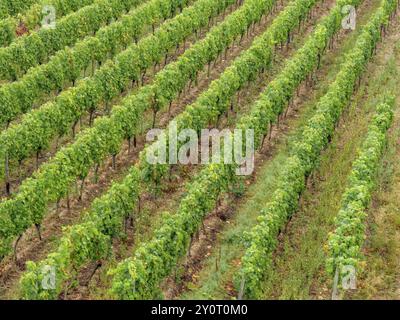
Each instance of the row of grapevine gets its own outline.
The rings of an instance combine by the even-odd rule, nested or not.
[[[0,19],[7,18],[5,17],[11,16],[15,16],[28,10],[30,6],[34,5],[35,3],[39,1],[40,0],[2,0],[0,3]]]
[[[26,265],[27,270],[20,279],[20,296],[25,299],[57,299],[59,295],[65,288],[65,284],[69,279],[73,279],[77,277],[76,270],[90,261],[97,261],[101,259],[107,258],[111,251],[112,245],[112,238],[119,236],[122,230],[122,222],[130,216],[134,210],[139,194],[139,186],[140,178],[135,170],[131,170],[122,182],[114,184],[107,193],[94,201],[89,212],[85,214],[80,223],[66,228],[56,250],[47,256],[47,258],[37,263],[29,262]],[[48,290],[41,287],[42,280],[44,275],[42,271],[49,267],[54,267],[55,273],[55,288]]]
[[[26,31],[32,31],[39,27],[44,17],[49,14],[45,9],[50,7],[54,8],[55,18],[58,19],[83,7],[92,4],[95,0],[42,0],[30,7],[22,16],[14,17],[8,17],[0,21],[0,47],[10,45],[10,43],[16,39],[18,35],[19,28],[23,27],[27,29]]]
[[[133,136],[138,129],[144,109],[149,109],[153,106],[151,98],[157,95],[158,107],[162,101],[165,104],[173,100],[194,76],[208,63],[212,61],[229,45],[262,17],[263,13],[272,8],[273,0],[246,0],[242,7],[229,16],[225,21],[210,31],[206,38],[196,43],[189,49],[175,62],[167,66],[158,76],[153,84],[141,88],[137,94],[126,98],[121,106],[114,107],[111,116],[97,119],[94,126],[81,133],[74,144],[64,148],[45,164],[30,178],[23,182],[18,193],[11,199],[7,200],[0,204],[0,233],[2,242],[0,251],[3,253],[9,249],[9,241],[34,224],[40,224],[47,209],[48,204],[67,196],[70,185],[77,177],[84,179],[92,166],[99,163],[108,155],[116,155],[124,139]],[[207,9],[217,8],[223,5],[220,0],[200,0],[194,6],[195,10],[187,10],[191,15],[181,14],[181,20],[185,29],[179,27],[177,36],[187,29],[192,30],[194,22],[197,27],[201,20],[204,25],[208,19],[208,12],[199,10],[208,2]]]
[[[11,126],[0,134],[0,153],[7,162],[15,161],[20,162],[34,153],[47,148],[52,139],[56,136],[63,136],[79,119],[85,112],[89,112],[91,120],[94,112],[103,102],[107,104],[124,90],[129,87],[129,83],[139,83],[146,70],[166,57],[169,51],[177,46],[189,36],[200,29],[207,26],[210,20],[237,0],[218,1],[214,0],[202,0],[197,2],[191,7],[186,9],[179,15],[164,24],[151,35],[139,41],[137,45],[133,44],[126,50],[117,55],[113,61],[109,61],[96,71],[93,77],[85,79],[69,90],[62,92],[55,100],[44,105],[38,109],[33,110],[22,117],[21,121]],[[200,50],[197,46],[191,53],[185,55],[190,58],[196,54],[196,50]],[[7,163],[1,173],[7,178]],[[218,50],[226,42],[222,42],[213,50]],[[156,82],[164,81],[162,76],[157,76]],[[178,67],[175,63],[176,67],[169,69],[177,69]],[[199,64],[199,69],[204,64]],[[140,92],[145,92],[144,88]]]
[[[146,183],[146,179],[142,180],[146,173],[146,168],[138,164],[132,168],[130,174],[120,183],[114,184],[110,192],[96,202],[94,206],[102,208],[102,214],[96,212],[95,216],[98,223],[95,233],[93,228],[89,233],[81,234],[81,237],[73,236],[76,233],[75,228],[82,230],[82,224],[76,225],[64,235],[61,242],[75,243],[72,247],[59,246],[57,251],[49,255],[48,258],[37,264],[30,263],[28,268],[29,270],[24,276],[21,281],[21,287],[25,298],[51,297],[54,298],[59,293],[61,288],[60,284],[66,279],[71,276],[72,270],[77,270],[85,259],[93,259],[94,255],[88,256],[88,247],[92,248],[92,252],[101,253],[105,255],[108,251],[100,251],[105,247],[99,246],[100,242],[98,237],[105,236],[106,242],[110,243],[109,237],[115,236],[121,228],[123,217],[127,217],[132,214],[132,209],[137,203],[137,197],[132,196],[132,194],[139,195],[143,187]],[[243,80],[240,82],[243,84],[250,80],[249,74],[256,72],[250,66],[249,61],[255,62],[258,67],[258,72],[261,70],[262,66],[266,67],[269,63],[271,57],[270,50],[265,50],[272,44],[265,45],[265,41],[270,40],[273,34],[268,32],[269,36],[262,37],[255,41],[253,46],[234,62],[233,66],[228,68],[224,75],[233,75],[232,70],[245,70],[247,65],[248,71],[242,71]],[[56,290],[52,292],[46,292],[40,289],[40,286],[32,286],[32,283],[40,283],[41,275],[40,270],[46,265],[54,266],[57,271],[58,286]],[[283,29],[288,20],[282,20],[282,17],[287,17],[288,13],[293,12],[301,4],[310,3],[298,1],[296,6],[291,6],[285,11],[275,20],[271,29],[277,31]],[[121,200],[118,203],[118,207],[109,200],[109,194],[114,188],[119,188]],[[296,17],[295,22],[290,22],[290,26],[294,27],[298,23],[298,19],[307,15],[302,11]],[[225,81],[216,81],[220,86],[228,83]],[[258,54],[265,51],[265,54],[263,58]],[[79,247],[79,252],[73,251]],[[213,85],[214,90],[219,86]],[[146,153],[145,149],[142,153],[142,156]],[[78,256],[80,260],[73,259]],[[142,181],[137,181],[139,176]],[[93,217],[88,215],[93,222]],[[210,189],[204,186],[204,190]],[[280,21],[277,25],[275,21]],[[114,228],[109,228],[111,224]],[[211,183],[212,180],[206,179]],[[260,41],[264,38],[264,42]],[[98,254],[95,258],[99,258]]]
[[[56,28],[43,28],[26,36],[15,40],[10,46],[6,47],[0,48],[0,80],[9,80],[14,81],[23,75],[32,67],[45,62],[56,52],[62,49],[66,46],[71,46],[78,40],[86,36],[94,33],[105,24],[108,24],[119,17],[138,4],[149,0],[128,0],[124,1],[116,0],[95,0],[94,4],[82,8],[78,11],[67,16],[57,20]]]
[[[338,271],[339,280],[344,274],[342,267],[349,266],[360,267],[361,250],[365,237],[365,220],[367,215],[366,210],[370,202],[375,182],[375,176],[380,163],[381,157],[387,142],[387,137],[386,133],[390,126],[393,120],[393,109],[395,101],[392,97],[385,97],[385,101],[378,105],[376,112],[368,129],[368,133],[354,162],[348,180],[347,187],[342,197],[341,204],[341,208],[335,220],[335,230],[329,235],[328,246],[327,270],[332,276]]]
[[[230,183],[230,179],[234,174],[229,166],[214,164],[202,171],[196,180],[190,184],[186,191],[186,195],[181,202],[174,216],[167,213],[162,217],[163,225],[155,231],[155,236],[148,242],[141,244],[135,251],[133,258],[128,258],[109,271],[109,273],[113,278],[110,294],[113,298],[126,300],[143,299],[153,299],[161,297],[159,286],[162,279],[166,277],[177,264],[180,258],[186,254],[190,239],[197,230],[206,212],[210,212],[222,193],[227,191]]]
[[[328,15],[316,27],[313,33],[305,43],[292,58],[287,61],[282,71],[271,81],[255,103],[251,112],[240,119],[238,127],[244,130],[250,128],[254,130],[255,142],[255,148],[259,148],[272,126],[290,105],[300,85],[320,67],[321,59],[329,43],[341,28],[341,21],[343,17],[342,8],[348,4],[357,8],[362,0],[338,0],[335,6]]]
[[[245,281],[244,296],[248,298],[262,297],[262,281],[265,270],[271,266],[271,256],[277,243],[277,236],[289,217],[297,208],[299,198],[305,187],[305,179],[317,164],[321,152],[328,143],[330,138],[334,132],[336,124],[343,110],[349,102],[356,85],[358,78],[362,75],[369,60],[373,54],[375,47],[381,36],[381,29],[388,24],[390,17],[397,7],[397,0],[385,0],[363,30],[352,50],[347,56],[335,80],[331,85],[326,93],[318,102],[315,113],[308,121],[304,128],[290,148],[290,154],[279,174],[279,181],[277,189],[273,194],[272,199],[265,206],[258,219],[258,224],[246,235],[249,243],[248,247],[241,261],[241,267],[235,278],[238,283]]]
[[[20,114],[29,111],[37,99],[56,90],[61,91],[66,84],[71,82],[74,84],[82,72],[87,69],[90,64],[101,63],[108,59],[110,54],[114,55],[123,50],[146,31],[146,27],[159,23],[168,18],[175,15],[176,11],[187,4],[189,0],[151,0],[134,9],[130,13],[125,15],[118,21],[102,28],[92,37],[88,37],[78,43],[72,48],[66,48],[56,53],[47,64],[30,69],[26,75],[19,81],[4,85],[0,89],[0,125],[6,125]]]
[[[118,299],[153,298],[157,295],[157,289],[161,280],[168,275],[180,257],[186,253],[189,240],[197,230],[205,215],[214,209],[220,194],[229,190],[236,181],[235,172],[236,168],[232,165],[214,165],[203,168],[186,189],[186,195],[180,204],[178,211],[167,221],[163,220],[163,225],[156,233],[156,237],[150,242],[145,244],[137,250],[134,257],[119,264],[111,273],[114,277],[111,292]],[[259,116],[265,115],[266,111],[260,113],[262,105],[267,111],[273,106],[268,99],[268,92],[272,92],[270,88],[278,88],[274,84],[283,84],[278,87],[284,91],[284,85],[290,83],[285,76],[292,75],[297,86],[317,67],[320,58],[328,42],[338,30],[340,23],[342,5],[348,4],[356,5],[359,1],[342,1],[335,6],[327,17],[320,23],[301,49],[286,63],[284,69],[268,87],[259,100],[252,106],[250,114],[242,118],[237,127],[243,130],[253,129],[262,136],[267,130],[269,123],[266,116],[266,125],[259,120]],[[259,146],[261,140],[257,139],[254,147]],[[290,92],[282,92],[288,95],[294,92],[292,87]],[[192,118],[192,124],[196,121]]]

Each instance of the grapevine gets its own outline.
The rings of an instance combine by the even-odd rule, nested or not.
[[[256,298],[262,294],[261,283],[265,270],[270,266],[272,253],[277,243],[277,236],[287,219],[297,208],[299,198],[305,187],[305,179],[317,164],[320,153],[327,144],[334,131],[335,125],[348,102],[355,88],[358,78],[362,75],[366,65],[373,54],[375,46],[381,37],[381,27],[387,25],[390,16],[397,6],[397,1],[383,1],[381,5],[368,24],[364,28],[351,53],[349,53],[338,74],[326,93],[318,102],[315,114],[311,118],[291,148],[291,154],[280,174],[279,184],[271,200],[266,205],[258,219],[259,222],[247,236],[249,240],[249,245],[242,259],[240,270],[236,276],[237,282],[245,281],[245,298]]]
[[[183,89],[194,73],[203,66],[198,63],[188,66],[188,61],[201,61],[205,64],[215,58],[234,38],[232,34],[239,36],[253,23],[257,21],[268,8],[272,8],[272,3],[268,0],[248,0],[240,10],[235,12],[223,23],[212,30],[207,37],[193,46],[181,57],[174,63],[169,65],[161,72],[152,85],[142,87],[138,94],[126,98],[124,105],[114,107],[111,116],[97,119],[93,127],[81,133],[73,144],[62,149],[48,162],[41,167],[33,176],[22,183],[17,194],[0,204],[0,222],[0,231],[2,243],[1,248],[2,253],[8,251],[10,242],[14,236],[18,236],[30,226],[35,224],[39,226],[47,210],[47,205],[68,195],[69,187],[77,177],[83,179],[88,175],[90,168],[97,164],[108,155],[115,155],[120,148],[123,140],[135,134],[138,128],[137,124],[143,112],[143,108],[151,108],[151,98],[155,92],[171,100]],[[199,9],[215,8],[216,0],[199,0],[192,8],[183,12],[176,21],[183,21],[186,25],[202,23],[206,24],[209,20]],[[234,24],[237,28],[231,28],[232,35],[225,32],[225,27],[230,24]],[[199,15],[200,22],[195,20],[193,15]],[[249,19],[237,19],[238,15]],[[49,119],[43,118],[47,120],[44,125],[50,123]],[[199,52],[204,56],[200,59]],[[171,84],[171,79],[177,82]],[[156,90],[160,88],[164,90]],[[61,115],[65,117],[65,113]]]

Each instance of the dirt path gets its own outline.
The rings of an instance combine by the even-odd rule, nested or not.
[[[310,92],[310,88],[303,88],[300,93],[300,97],[295,101],[294,107],[289,113],[279,129],[275,129],[271,143],[266,145],[256,160],[256,175],[245,183],[250,186],[242,199],[229,199],[230,205],[225,204],[219,208],[216,215],[210,215],[205,222],[207,232],[199,237],[203,239],[203,244],[197,245],[202,249],[197,249],[195,244],[191,259],[185,262],[186,270],[178,270],[179,289],[174,292],[171,288],[166,295],[170,298],[219,299],[229,298],[235,294],[231,280],[231,276],[240,261],[243,247],[240,239],[244,230],[248,230],[254,224],[260,208],[267,200],[269,192],[272,188],[274,174],[285,156],[277,154],[277,150],[284,148],[288,137],[288,133],[293,132],[293,128],[299,127],[304,120],[312,110],[313,101],[325,91],[317,84],[317,89]],[[323,61],[323,66],[317,74],[317,79],[324,79],[325,87],[332,79],[336,71],[332,72],[329,67],[337,54],[341,51],[339,47],[330,52]],[[364,16],[370,9],[369,0],[360,9],[360,16]],[[347,35],[342,31],[338,38],[340,44]],[[346,49],[352,48],[352,39],[347,39]],[[216,217],[223,215],[223,219],[215,224]],[[170,288],[172,280],[165,286]],[[336,66],[340,63],[335,60]],[[196,256],[195,251],[200,251]],[[308,107],[304,106],[308,101]]]

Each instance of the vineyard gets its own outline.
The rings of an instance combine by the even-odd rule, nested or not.
[[[400,18],[400,0],[0,0],[0,299],[37,300],[167,300],[386,299],[400,299]]]

